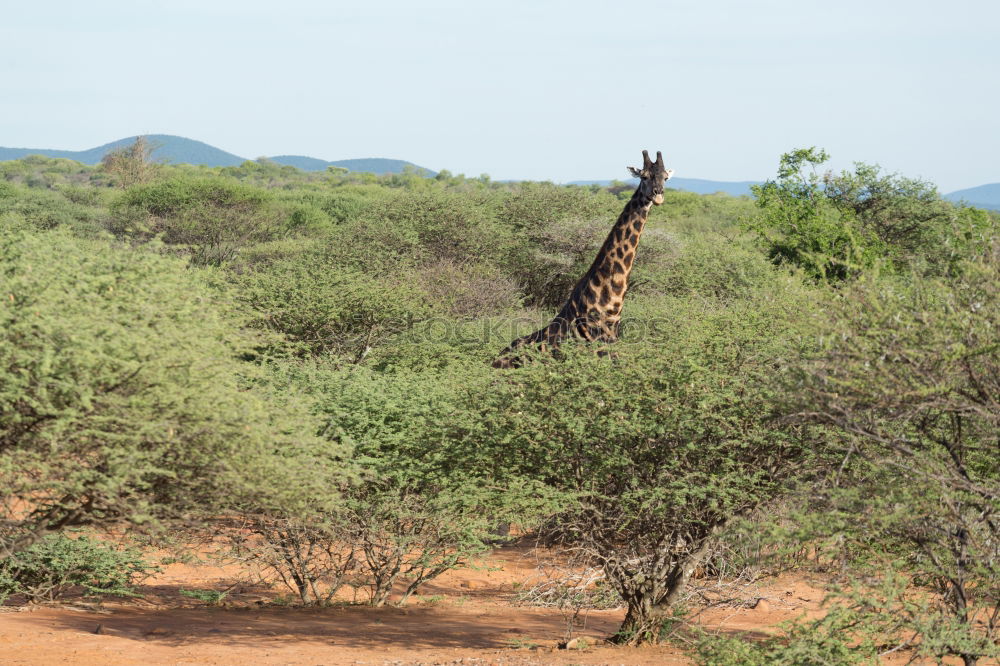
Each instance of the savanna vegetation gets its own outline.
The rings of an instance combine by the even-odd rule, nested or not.
[[[944,202],[932,185],[862,165],[841,174],[821,173],[826,154],[811,148],[782,156],[777,176],[746,198],[668,191],[644,233],[614,360],[569,345],[558,360],[542,357],[515,371],[495,371],[489,362],[512,338],[547,322],[589,263],[631,191],[627,186],[572,187],[411,173],[378,177],[335,169],[313,174],[262,161],[222,169],[148,164],[146,146],[136,145],[93,167],[38,156],[0,164],[0,598],[53,599],[72,587],[93,595],[128,594],[150,567],[136,550],[95,539],[111,533],[156,544],[213,542],[304,604],[327,605],[345,585],[371,605],[400,604],[443,571],[476,562],[508,524],[601,574],[602,589],[628,611],[614,641],[634,644],[687,635],[694,657],[704,664],[817,664],[863,662],[896,650],[937,661],[953,655],[968,664],[1000,655],[1000,215]],[[764,641],[705,635],[695,640],[683,621],[699,571],[775,573],[791,568],[821,570],[829,582],[829,613]]]

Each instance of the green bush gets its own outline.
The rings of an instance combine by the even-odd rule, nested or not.
[[[388,195],[383,188],[375,186],[346,186],[339,188],[325,198],[320,205],[326,214],[337,224],[353,221],[362,215],[372,204]]]
[[[240,327],[225,298],[198,273],[185,269],[183,262],[142,251],[124,250],[76,239],[64,233],[0,230],[0,526],[0,558],[25,548],[44,533],[76,524],[112,522],[145,523],[186,512],[214,511],[243,502],[262,504],[304,501],[307,507],[334,500],[340,472],[347,468],[342,451],[313,437],[317,426],[298,402],[266,390],[246,386],[253,370],[240,360],[254,342]]]
[[[140,552],[133,549],[119,549],[83,535],[73,538],[63,534],[48,536],[10,558],[0,559],[0,602],[12,595],[23,595],[29,602],[54,601],[73,589],[80,588],[87,596],[134,596],[134,584],[156,570],[144,561]]]
[[[90,201],[81,202],[48,190],[35,190],[17,186],[7,183],[0,183],[0,216],[10,216],[18,218],[32,227],[41,230],[53,229],[59,227],[70,229],[81,235],[93,236],[100,230],[105,214]]]
[[[617,362],[596,358],[590,349],[575,354],[567,345],[563,362],[540,360],[497,382],[481,399],[484,429],[465,439],[465,447],[485,446],[494,454],[497,474],[510,473],[536,479],[562,493],[568,503],[546,529],[551,539],[591,558],[629,606],[618,639],[633,642],[658,638],[658,626],[679,604],[692,571],[702,563],[717,534],[731,520],[782,494],[789,479],[808,469],[814,444],[796,429],[782,427],[770,418],[776,372],[807,349],[809,337],[800,335],[809,294],[793,289],[778,298],[763,296],[753,301],[725,305],[702,298],[674,299],[658,308],[660,330],[632,331],[632,344],[619,345]]]
[[[270,353],[304,356],[332,356],[350,362],[360,362],[376,347],[392,336],[410,328],[430,314],[424,295],[411,285],[373,277],[352,269],[339,267],[321,255],[306,254],[286,260],[280,260],[260,270],[235,278],[238,289],[238,299],[252,316],[250,323],[254,327],[280,334],[284,340],[269,347]]]
[[[296,516],[258,513],[246,517],[243,524],[258,540],[235,535],[232,542],[242,558],[254,561],[291,588],[303,603],[327,603],[335,591],[345,583],[368,591],[368,602],[378,607],[388,603],[394,589],[401,588],[400,604],[427,582],[449,570],[469,564],[486,551],[496,526],[516,519],[526,525],[537,519],[545,500],[529,485],[521,482],[495,483],[494,462],[486,448],[473,457],[458,444],[482,422],[469,394],[491,378],[490,368],[484,363],[444,372],[375,372],[363,367],[342,369],[325,362],[283,362],[273,367],[272,381],[311,402],[326,421],[322,434],[332,441],[349,445],[362,471],[362,480],[343,491],[343,504],[317,521],[307,522]]]
[[[444,316],[470,320],[489,314],[503,314],[512,312],[521,302],[520,292],[515,281],[493,266],[472,261],[460,263],[453,260],[444,259],[437,262],[415,269],[412,274],[414,281],[424,292],[435,313]]]
[[[738,637],[702,634],[695,647],[696,662],[703,666],[823,666],[879,663],[876,645],[858,629],[858,618],[855,613],[834,607],[820,620],[784,624],[780,635],[762,640]]]
[[[173,178],[166,181],[129,188],[111,207],[110,230],[120,237],[139,242],[158,237],[169,246],[176,246],[188,253],[195,264],[219,265],[233,259],[240,251],[249,245],[274,239],[286,229],[270,194],[261,189],[218,178]]]
[[[749,221],[749,227],[756,232],[773,261],[798,265],[816,279],[842,280],[881,264],[898,271],[912,270],[935,275],[950,275],[963,260],[985,250],[997,232],[996,220],[984,211],[957,207],[943,200],[931,184],[894,175],[882,175],[877,167],[858,163],[853,173],[817,175],[814,170],[829,158],[825,152],[812,148],[797,150],[782,156],[777,180],[753,187],[760,213]]]
[[[713,235],[696,236],[672,248],[669,257],[655,257],[656,230],[650,230],[644,235],[640,245],[641,259],[633,273],[629,294],[654,297],[664,294],[677,295],[699,294],[712,298],[735,300],[746,300],[766,286],[777,288],[781,278],[771,263],[757,251],[740,242]],[[647,257],[649,248],[654,250],[654,257]]]
[[[853,223],[866,243],[876,248],[884,259],[897,268],[917,268],[920,273],[932,275],[948,275],[953,273],[963,261],[985,250],[999,228],[986,211],[956,206],[942,198],[932,183],[891,174],[881,174],[879,167],[857,163],[853,172],[842,172],[838,175],[826,174],[823,180],[823,195]]]
[[[587,269],[622,208],[621,202],[606,193],[539,183],[526,183],[502,198],[496,213],[498,223],[513,235],[500,260],[504,268],[519,285],[526,297],[526,304],[546,307],[557,307],[562,304],[575,284]]]
[[[756,210],[753,201],[750,197],[734,197],[724,194],[701,195],[690,192],[669,189],[670,182],[664,194],[664,203],[653,208],[650,212],[648,228],[668,230],[673,233],[688,237],[706,234],[717,234],[733,237],[742,223]]]
[[[838,472],[814,504],[816,516],[785,540],[838,536],[854,546],[843,568],[868,581],[870,589],[843,591],[839,596],[866,613],[869,624],[882,624],[889,641],[916,634],[921,637],[917,653],[938,659],[954,654],[973,664],[976,658],[998,655],[997,627],[983,619],[1000,614],[1000,531],[996,517],[1000,508],[1000,459],[997,455],[997,434],[1000,430],[1000,337],[1000,253],[995,246],[992,253],[959,267],[960,279],[918,278],[858,282],[830,306],[821,353],[803,362],[787,384],[783,409],[796,418],[836,429],[843,459]]]
[[[452,193],[438,187],[413,191],[394,191],[391,196],[376,198],[356,217],[341,224],[330,238],[328,252],[337,262],[372,274],[379,275],[446,260],[462,263],[471,259],[492,262],[503,253],[509,242],[504,229],[496,225],[482,199],[475,196]]]

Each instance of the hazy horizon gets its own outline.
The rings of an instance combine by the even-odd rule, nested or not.
[[[780,154],[797,147],[820,146],[832,154],[831,169],[849,168],[854,160],[880,164],[887,170],[932,181],[944,192],[1000,181],[995,113],[1000,97],[994,82],[1000,55],[992,45],[1000,7],[984,0],[949,3],[847,0],[836,5],[770,0],[750,6],[739,2],[665,3],[614,8],[594,1],[517,1],[503,5],[455,1],[366,3],[289,1],[277,9],[269,3],[183,0],[165,5],[109,0],[81,4],[63,1],[8,7],[0,34],[4,42],[2,65],[7,94],[0,108],[0,146],[84,150],[135,134],[173,134],[197,140],[250,159],[263,155],[305,155],[327,160],[379,157],[407,160],[428,168],[495,178],[567,181],[622,177],[643,149],[660,150],[679,176],[724,181],[764,180],[774,176]]]

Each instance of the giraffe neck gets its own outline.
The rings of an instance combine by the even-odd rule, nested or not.
[[[634,262],[636,248],[652,205],[652,199],[643,193],[641,186],[626,205],[588,271],[578,283],[558,315],[549,326],[535,334],[548,338],[560,338],[575,334],[585,339],[612,342],[617,340],[624,297],[628,287],[628,279]]]
[[[625,288],[634,262],[636,248],[646,223],[653,202],[651,197],[645,195],[639,187],[627,203],[597,255],[584,279],[593,281],[596,276],[601,283],[621,280]]]

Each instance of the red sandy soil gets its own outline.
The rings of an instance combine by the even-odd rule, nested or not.
[[[557,609],[522,607],[513,602],[515,587],[538,576],[537,561],[528,548],[515,546],[497,549],[488,560],[491,568],[452,571],[424,586],[406,607],[367,608],[356,604],[317,609],[286,607],[271,603],[281,590],[263,591],[239,584],[233,588],[222,607],[213,607],[178,594],[181,589],[225,589],[239,579],[239,567],[171,564],[141,587],[142,599],[89,604],[71,599],[58,606],[0,607],[0,665],[50,664],[110,665],[141,664],[199,664],[248,666],[260,664],[463,664],[484,665],[573,664],[610,664],[663,665],[692,663],[678,646],[623,648],[601,642],[619,626],[624,611],[589,611],[585,624],[573,630],[590,644],[583,649],[558,649],[567,632],[567,616]],[[713,608],[700,613],[697,621],[710,631],[768,633],[784,620],[819,613],[822,591],[803,580],[789,577],[766,580],[749,597],[756,607]]]

